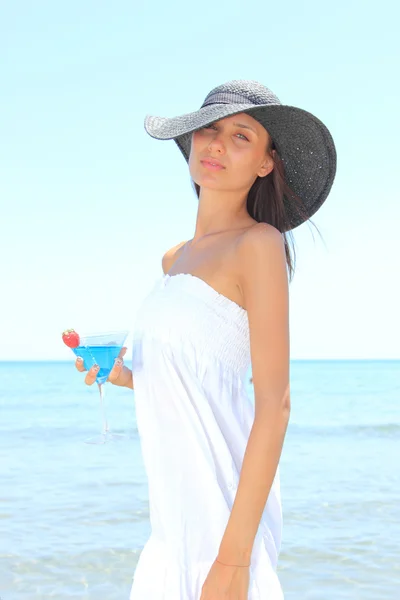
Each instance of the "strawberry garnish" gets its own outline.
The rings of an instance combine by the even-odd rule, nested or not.
[[[78,334],[76,333],[74,329],[68,329],[63,332],[62,337],[64,343],[70,348],[74,348],[78,347],[80,343],[80,339]]]

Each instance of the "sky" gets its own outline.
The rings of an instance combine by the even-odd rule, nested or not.
[[[111,2],[71,0],[67,3],[17,0],[0,5],[0,326],[0,360],[73,360],[72,352],[61,343],[61,332],[70,327],[82,332],[129,329],[128,348],[136,311],[156,279],[162,276],[161,259],[166,249],[194,235],[197,205],[186,162],[174,142],[153,140],[143,129],[144,115],[174,116],[198,109],[211,88],[232,79],[254,79],[269,87],[283,103],[309,110],[327,125],[335,141],[338,156],[337,173],[330,195],[311,221],[294,229],[296,272],[289,288],[291,359],[400,359],[399,256],[397,241],[400,219],[400,194],[397,187],[400,89],[398,30],[400,8],[397,2],[345,1],[325,3],[318,1],[190,3],[186,1],[136,3],[118,0]]]

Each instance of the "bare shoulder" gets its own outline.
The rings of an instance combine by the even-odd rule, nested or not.
[[[268,223],[262,222],[258,222],[251,227],[247,228],[242,235],[242,239],[243,238],[251,239],[255,237],[261,237],[266,235],[273,236],[281,238],[283,237],[281,232],[277,228],[272,225]]]
[[[246,230],[240,237],[237,244],[237,259],[242,270],[248,266],[247,262],[257,260],[268,261],[268,257],[276,258],[277,255],[285,255],[285,243],[283,235],[279,230],[270,224],[261,222]]]
[[[282,233],[272,225],[265,223],[258,223],[243,233],[238,241],[236,249],[236,268],[239,285],[245,302],[252,296],[259,294],[264,295],[271,292],[271,288],[278,286],[283,292],[287,286],[287,279],[285,241]]]
[[[180,251],[186,243],[186,241],[183,241],[169,249],[162,257],[162,268],[165,275],[171,268],[178,256]]]

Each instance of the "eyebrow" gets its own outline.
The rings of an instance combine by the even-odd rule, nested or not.
[[[252,131],[256,134],[258,133],[251,127],[247,125],[235,122],[234,121],[233,125],[239,127],[251,130]]]

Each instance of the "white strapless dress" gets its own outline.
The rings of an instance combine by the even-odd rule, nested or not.
[[[163,275],[156,284],[139,309],[134,329],[132,363],[137,424],[148,482],[151,534],[142,551],[133,578],[130,600],[199,600],[203,583],[216,556],[228,521],[238,485],[243,457],[254,417],[254,406],[246,391],[246,379],[250,365],[250,350],[247,312],[237,304],[219,293],[199,277],[189,274]],[[283,593],[276,571],[281,542],[282,516],[278,468],[256,536],[251,559],[249,595],[247,600],[283,600]]]

